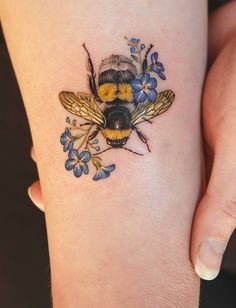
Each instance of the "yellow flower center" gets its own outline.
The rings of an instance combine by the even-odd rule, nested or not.
[[[77,164],[80,166],[83,164],[81,160],[79,159],[77,159]]]
[[[144,91],[148,90],[148,88],[147,84],[144,84],[143,86],[143,90],[146,90]]]

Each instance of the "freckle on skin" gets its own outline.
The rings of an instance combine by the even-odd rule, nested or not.
[[[224,212],[228,215],[234,217],[232,218],[236,219],[236,201],[228,201],[230,200],[226,201],[223,205],[223,207],[222,207]]]

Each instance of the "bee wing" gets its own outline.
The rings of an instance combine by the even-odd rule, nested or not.
[[[64,92],[60,92],[59,97],[61,103],[66,110],[73,114],[86,120],[92,124],[96,124],[102,127],[105,123],[105,118],[101,110],[97,105],[95,99],[92,95],[86,93],[80,92],[76,95],[76,94],[72,92],[62,91]]]
[[[147,120],[149,120],[155,117],[168,110],[169,108],[172,104],[174,100],[175,96],[174,92],[170,90],[166,90],[158,94],[157,99],[153,102],[149,102],[142,104],[141,104],[133,110],[132,115],[132,125],[134,126],[143,122]]]

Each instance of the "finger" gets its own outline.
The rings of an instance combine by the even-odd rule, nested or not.
[[[33,203],[39,208],[37,209],[39,209],[44,212],[44,205],[42,195],[40,181],[35,181],[28,189],[28,194]]]
[[[196,272],[201,279],[210,280],[216,278],[219,273],[224,252],[230,237],[236,226],[236,160],[230,152],[232,149],[225,150],[223,153],[215,155],[211,177],[205,194],[200,202],[196,212],[192,231],[191,252],[191,258]]]
[[[224,45],[227,40],[235,33],[236,27],[236,22],[235,18],[236,10],[236,1],[231,1],[222,6],[218,9],[212,13],[209,19],[209,27],[208,44],[209,48],[208,55],[210,63],[212,63]]]
[[[33,145],[31,148],[31,157],[34,162],[36,162],[35,152],[34,147]]]

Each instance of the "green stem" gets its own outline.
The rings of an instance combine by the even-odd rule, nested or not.
[[[140,70],[142,73],[142,64],[141,53],[141,49],[138,49],[138,55],[140,66]]]
[[[101,164],[97,159],[97,158],[92,157],[92,161],[94,166],[95,166],[98,171],[99,167],[100,169],[102,165]]]

